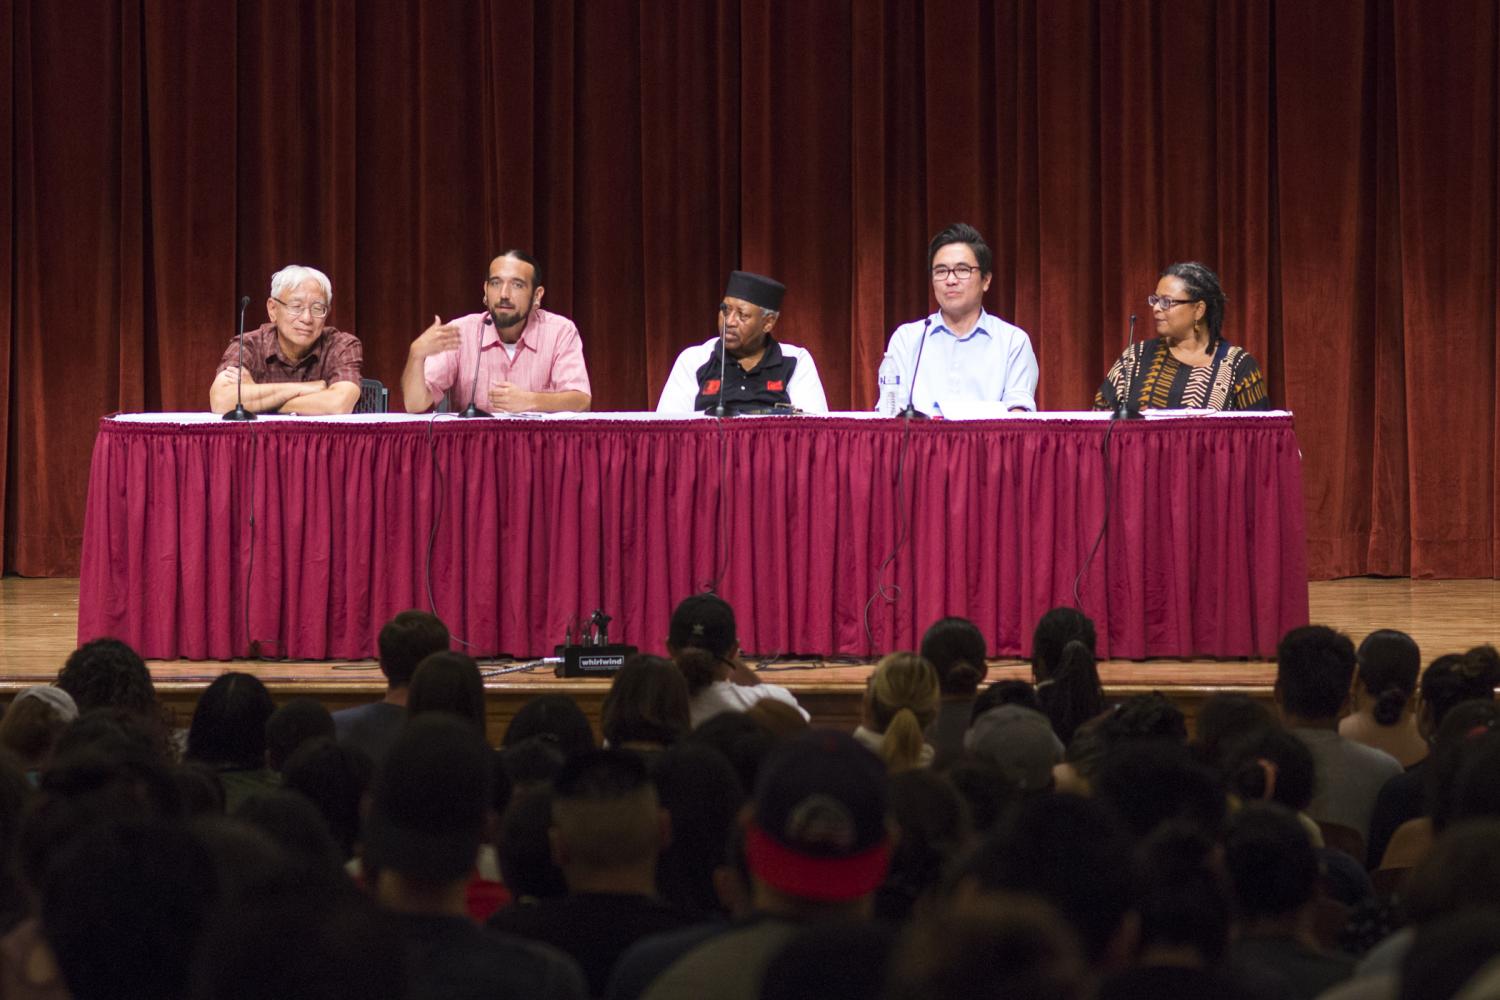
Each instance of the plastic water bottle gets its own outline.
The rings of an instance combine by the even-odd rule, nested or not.
[[[878,413],[885,417],[896,417],[901,409],[901,375],[899,365],[887,352],[883,357],[878,371],[879,393]]]

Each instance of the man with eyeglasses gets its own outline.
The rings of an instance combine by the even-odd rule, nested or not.
[[[827,401],[812,356],[806,349],[779,342],[770,334],[779,317],[786,286],[767,277],[745,271],[732,271],[719,310],[719,335],[683,350],[676,360],[656,408],[659,413],[692,413],[713,409],[722,399],[727,415],[798,410],[811,413],[828,413]]]
[[[291,265],[273,274],[266,308],[270,321],[244,334],[244,370],[240,372],[240,343],[233,338],[224,352],[210,390],[210,407],[213,413],[224,413],[236,406],[237,392],[242,394],[244,406],[250,411],[313,414],[351,413],[360,396],[362,345],[355,336],[325,325],[331,304],[331,282],[322,271],[301,265]]]
[[[439,318],[412,343],[402,377],[403,402],[407,413],[424,412],[445,394],[453,411],[465,409],[472,400],[479,410],[488,413],[587,411],[591,405],[591,390],[578,329],[570,319],[540,308],[545,291],[539,263],[524,251],[510,249],[491,260],[482,291],[483,311],[466,315],[445,323]]]
[[[935,235],[929,245],[928,264],[932,290],[939,310],[925,318],[904,324],[893,332],[887,350],[899,367],[902,406],[909,399],[919,412],[928,416],[941,416],[944,401],[996,401],[1013,411],[1034,411],[1038,365],[1027,333],[983,309],[983,297],[991,282],[992,254],[980,233],[970,225],[956,222]],[[916,361],[921,350],[920,368]]]

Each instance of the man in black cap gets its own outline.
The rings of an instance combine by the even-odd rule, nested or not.
[[[805,412],[826,413],[829,407],[811,354],[805,349],[778,342],[770,333],[778,320],[785,286],[765,276],[742,271],[732,271],[720,307],[719,336],[684,350],[677,359],[657,405],[657,413],[685,413],[711,410],[722,400],[727,415],[773,411],[778,407],[791,407]],[[727,365],[721,349],[728,350]]]

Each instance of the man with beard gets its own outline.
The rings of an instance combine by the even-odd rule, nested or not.
[[[480,410],[490,412],[535,412],[588,411],[591,391],[577,328],[569,319],[539,308],[544,294],[539,263],[522,251],[509,249],[491,261],[483,289],[484,310],[443,323],[439,318],[412,343],[401,381],[406,412],[423,412],[446,392],[453,411],[465,408],[472,399]]]

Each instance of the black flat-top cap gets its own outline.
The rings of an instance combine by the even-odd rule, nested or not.
[[[763,308],[768,311],[779,311],[786,290],[784,285],[768,277],[750,272],[735,270],[730,273],[724,297],[738,298]]]

